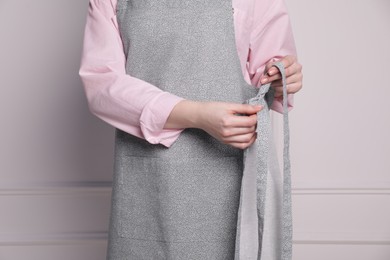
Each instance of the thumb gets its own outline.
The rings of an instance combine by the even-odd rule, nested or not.
[[[240,104],[235,104],[235,105],[233,108],[233,112],[236,113],[241,114],[245,114],[249,115],[254,114],[260,111],[263,107],[264,106],[258,105]]]

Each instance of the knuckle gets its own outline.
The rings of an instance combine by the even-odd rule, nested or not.
[[[294,85],[294,87],[291,86],[290,90],[287,92],[293,94],[297,92],[299,89],[297,85]]]
[[[225,138],[226,137],[230,136],[230,131],[227,129],[223,128],[221,131],[221,136]]]
[[[245,127],[251,127],[253,124],[253,120],[254,119],[250,118],[245,122],[246,123],[242,125]]]
[[[293,85],[295,86],[292,88],[291,89],[291,93],[295,93],[299,91],[301,87],[301,84],[298,83]]]
[[[291,75],[291,71],[290,67],[285,69],[285,73],[287,77]]]
[[[256,125],[257,121],[257,116],[253,116],[251,119],[250,123],[251,124],[249,125],[254,127]]]
[[[255,128],[257,125],[257,119],[255,118],[256,119],[252,119],[251,122],[250,121],[246,127]]]

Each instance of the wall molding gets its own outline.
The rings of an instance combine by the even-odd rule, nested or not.
[[[292,191],[292,195],[390,195],[390,189],[338,189],[330,188],[328,189],[296,189]]]
[[[65,195],[96,194],[110,194],[112,189],[111,182],[80,182],[76,183],[55,183],[35,184],[29,185],[29,184],[10,186],[6,188],[0,187],[0,196],[24,196],[29,195],[34,196],[57,195]]]
[[[345,195],[358,195],[362,194],[367,195],[390,195],[390,182],[382,181],[369,181],[365,182],[361,181],[354,181],[353,183],[350,181],[340,181],[318,180],[315,181],[311,180],[292,180],[292,187],[294,195]]]
[[[293,232],[293,238],[294,244],[348,244],[383,245],[390,245],[390,234],[386,233],[360,232]]]
[[[363,183],[355,182],[352,184],[349,182],[314,181],[308,181],[292,180],[292,194],[295,195],[371,195],[390,195],[390,182],[367,182]],[[111,194],[112,184],[111,182],[79,182],[77,183],[62,183],[40,184],[31,184],[17,185],[4,188],[5,187],[0,187],[0,196],[44,196],[67,195],[94,194]]]
[[[0,247],[5,246],[27,246],[56,245],[105,244],[107,243],[108,236],[108,232],[94,232],[90,233],[77,233],[55,234],[35,234],[12,236],[0,237]],[[341,244],[390,245],[390,234],[382,233],[358,232],[294,232],[293,237],[293,244]]]
[[[49,245],[75,245],[86,244],[97,244],[106,243],[108,238],[107,232],[92,232],[90,233],[76,233],[54,234],[30,234],[8,235],[5,237],[4,235],[0,236],[0,246],[26,246]]]

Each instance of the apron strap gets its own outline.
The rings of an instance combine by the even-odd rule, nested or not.
[[[272,198],[266,200],[267,184],[267,174],[269,174],[270,164],[269,158],[272,141],[272,136],[271,121],[269,111],[271,103],[274,97],[274,89],[270,87],[271,83],[260,86],[258,93],[256,96],[244,102],[253,105],[261,105],[265,108],[258,112],[257,125],[256,131],[258,135],[255,143],[249,147],[244,152],[244,169],[240,197],[238,216],[236,240],[235,260],[251,259],[264,260],[269,259],[261,259],[263,247],[275,247],[274,250],[278,250],[281,260],[291,260],[292,256],[292,220],[291,197],[291,180],[289,150],[289,129],[286,80],[284,66],[282,62],[277,62],[273,64],[280,72],[282,76],[283,90],[283,125],[284,139],[283,162],[283,187],[280,196],[282,199],[281,203],[280,219],[276,219],[277,224],[268,228],[276,229],[280,226],[280,230],[271,230],[266,232],[276,233],[280,233],[281,239],[277,241],[278,245],[267,240],[264,236],[265,209],[276,208],[267,204]],[[253,247],[257,246],[250,243],[254,238],[252,228],[257,224],[257,236],[255,236],[258,245],[257,252],[253,252]],[[253,221],[253,216],[257,214],[257,221]],[[256,197],[256,203],[253,202],[253,197]]]
[[[283,92],[283,126],[284,138],[283,161],[283,191],[282,222],[282,232],[283,236],[282,245],[282,260],[292,259],[292,210],[291,187],[291,167],[289,147],[290,143],[289,125],[288,110],[288,99],[286,79],[285,71],[284,66],[282,62],[279,62],[274,65],[279,69],[282,76]]]

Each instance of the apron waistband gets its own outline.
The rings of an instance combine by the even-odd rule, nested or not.
[[[274,90],[271,86],[271,82],[259,87],[258,94],[244,103],[254,105],[261,105],[265,108],[258,112],[257,125],[256,131],[258,135],[255,143],[244,151],[244,173],[243,178],[248,177],[245,175],[255,175],[256,183],[256,188],[258,239],[258,243],[257,260],[270,260],[268,259],[261,259],[262,248],[272,246],[272,242],[266,240],[269,238],[264,237],[265,206],[266,202],[267,178],[269,167],[269,161],[270,147],[272,135],[271,124],[269,109],[274,96]],[[291,260],[292,256],[292,216],[291,193],[291,182],[289,146],[290,141],[289,130],[287,95],[286,78],[284,66],[282,62],[277,62],[273,65],[281,72],[283,87],[283,131],[284,135],[283,164],[283,185],[281,197],[282,199],[281,203],[282,205],[280,217],[276,226],[281,228],[281,230],[273,230],[270,232],[281,232],[281,241],[278,241],[277,250],[281,250],[280,255],[281,260]],[[236,240],[236,247],[235,260],[243,260],[242,254],[247,259],[247,254],[242,250],[248,250],[242,242],[241,237],[242,232],[249,232],[242,230],[242,224],[248,229],[248,225],[242,222],[243,214],[243,200],[244,194],[246,200],[249,193],[242,183],[241,191]],[[256,158],[247,155],[252,152],[256,153]],[[268,103],[265,99],[266,93],[269,98]],[[246,215],[244,219],[250,219]]]

